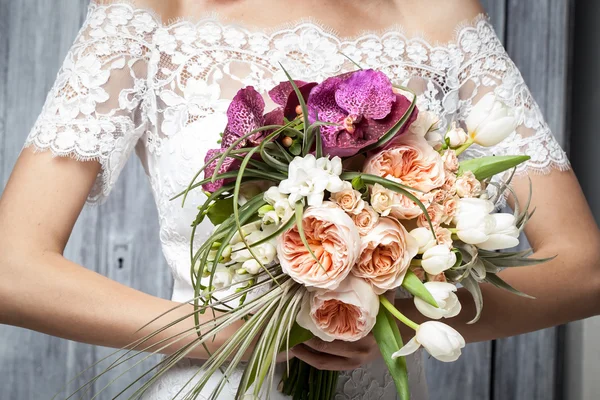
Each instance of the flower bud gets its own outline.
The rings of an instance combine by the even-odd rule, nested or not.
[[[422,254],[432,247],[436,245],[436,239],[433,234],[428,228],[424,227],[420,227],[412,230],[410,234],[416,240],[419,247],[418,254]]]
[[[461,334],[448,325],[435,321],[429,321],[422,324],[417,328],[415,337],[408,342],[403,348],[393,354],[392,358],[396,358],[412,354],[422,346],[436,359],[443,362],[452,362],[457,360],[461,354],[461,349],[465,347],[465,341]]]
[[[497,99],[495,93],[488,93],[474,105],[469,116],[466,120],[467,129],[469,135],[474,142],[485,147],[490,147],[499,143],[515,131],[517,125],[517,121],[511,109],[505,104]]]
[[[457,259],[455,253],[450,250],[446,245],[437,245],[427,250],[423,255],[422,264],[423,269],[429,274],[434,275],[439,274],[451,268],[456,263]]]
[[[456,294],[454,292],[458,289],[453,284],[442,282],[427,282],[423,284],[428,291],[429,291],[438,304],[438,308],[434,307],[420,298],[415,296],[414,301],[416,307],[420,313],[429,318],[433,319],[450,318],[458,315],[461,310],[461,305]]]
[[[262,269],[261,265],[260,264],[257,260],[253,259],[249,259],[242,264],[242,268],[248,272],[250,274],[255,275],[259,273]]]
[[[468,136],[464,129],[459,126],[455,123],[453,123],[452,128],[447,132],[446,137],[451,148],[455,148],[460,146],[468,140]]]

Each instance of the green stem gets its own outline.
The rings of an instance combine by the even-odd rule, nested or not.
[[[410,265],[413,266],[418,267],[422,266],[422,260],[420,259],[413,259],[412,261],[411,259]]]
[[[419,325],[408,318],[399,311],[395,307],[384,295],[380,295],[380,303],[396,318],[407,326],[411,328],[416,331],[419,327]]]
[[[459,155],[470,147],[474,142],[473,138],[469,137],[467,141],[462,145],[455,150],[455,152],[457,156]]]

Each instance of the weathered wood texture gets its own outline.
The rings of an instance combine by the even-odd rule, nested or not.
[[[0,0],[0,144],[0,189],[4,187],[27,134],[39,112],[59,68],[85,17],[89,0],[59,0],[50,2],[43,0],[14,1]],[[159,246],[157,214],[146,177],[138,160],[132,156],[108,202],[101,207],[86,207],[77,223],[65,253],[67,258],[112,279],[154,295],[169,298],[173,281]],[[113,350],[76,343],[21,329],[2,326],[0,332],[0,398],[10,400],[49,399],[70,380],[86,368],[107,355]],[[94,368],[68,386],[75,389],[100,372],[102,368]],[[108,383],[108,378],[98,381],[89,393],[94,394]],[[132,381],[149,362],[145,362],[124,380]],[[102,394],[101,399],[111,399],[118,393],[114,387]]]
[[[40,109],[57,71],[85,15],[87,0],[57,0],[51,3],[41,0],[14,1],[0,0],[0,160],[0,188],[4,187],[24,140]],[[158,245],[158,230],[156,212],[142,168],[134,157],[124,171],[107,204],[99,208],[86,208],[78,221],[65,255],[72,260],[120,282],[161,297],[169,297],[171,288],[171,279]],[[554,329],[499,341],[468,345],[463,359],[453,364],[443,364],[431,359],[426,360],[431,399],[487,400],[556,399],[555,388],[558,335]],[[484,5],[489,13],[500,37],[505,38],[507,47],[546,114],[555,134],[566,145],[565,114],[567,98],[567,31],[569,14],[566,0],[533,0],[526,2],[514,0],[484,0]],[[110,350],[67,341],[16,328],[0,327],[0,398],[13,400],[49,398],[79,372],[108,354]],[[96,367],[68,386],[76,388],[101,370]],[[96,393],[109,381],[105,379],[96,384],[91,393]],[[99,399],[110,399],[117,393],[108,389]]]
[[[554,328],[497,341],[468,345],[463,358],[456,363],[444,364],[431,359],[427,360],[427,368],[431,400],[485,399],[504,400],[560,399],[561,365],[560,343],[562,339],[561,328]],[[569,69],[570,19],[572,15],[572,2],[560,0],[534,0],[525,2],[517,0],[487,0],[482,1],[496,29],[497,34],[503,39],[508,52],[520,69],[534,96],[540,105],[554,133],[561,144],[568,148],[568,133],[567,129],[569,96],[568,87]]]

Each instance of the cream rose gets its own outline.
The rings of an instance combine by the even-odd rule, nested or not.
[[[432,203],[427,209],[430,220],[434,227],[435,227],[440,225],[444,215],[444,206],[438,203]],[[428,222],[425,214],[421,214],[417,220],[417,225],[421,227],[429,227],[429,222]]]
[[[456,190],[459,197],[478,197],[481,193],[482,187],[480,182],[471,171],[466,171],[463,175],[456,180]]]
[[[297,316],[297,323],[302,327],[310,331],[317,337],[328,342],[335,340],[354,341],[360,340],[370,333],[374,326],[379,309],[379,298],[368,283],[361,279],[349,275],[335,290],[319,289],[305,294],[300,310]]]
[[[369,233],[377,223],[379,219],[379,215],[372,207],[367,204],[366,203],[362,210],[358,213],[351,215],[351,216],[360,235],[365,235]]]
[[[444,166],[448,171],[452,172],[456,172],[459,168],[459,163],[458,159],[454,150],[447,150],[442,157],[443,163],[444,161]]]
[[[439,153],[432,148],[423,137],[412,134],[403,134],[396,139],[384,150],[379,152],[367,159],[363,168],[363,172],[387,178],[393,177],[403,184],[426,193],[443,185],[445,181],[444,163]]]
[[[416,255],[419,248],[417,242],[398,221],[387,217],[382,217],[370,233],[362,238],[361,254],[357,264],[352,270],[352,274],[364,279],[373,286],[375,293],[380,294],[400,286],[409,267],[411,261]]]
[[[277,246],[277,253],[283,272],[296,281],[310,288],[317,288],[334,289],[347,277],[358,258],[360,253],[360,236],[352,220],[345,212],[332,202],[324,202],[321,206],[309,207],[303,214],[303,229],[312,251],[319,261],[319,263],[304,245],[300,237],[297,227],[292,228],[283,233],[278,239]]]
[[[350,214],[357,214],[361,212],[365,207],[365,203],[360,192],[353,189],[351,182],[344,181],[343,183],[342,190],[332,194],[330,200],[338,204],[342,210]]]
[[[443,211],[442,223],[446,224],[450,224],[455,216],[457,212],[458,208],[458,198],[454,197],[449,197],[451,198],[446,199],[443,205],[444,210]]]

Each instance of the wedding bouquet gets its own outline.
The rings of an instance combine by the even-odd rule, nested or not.
[[[530,251],[496,252],[519,245],[518,237],[532,213],[515,198],[514,214],[494,213],[497,198],[513,193],[510,184],[514,168],[529,158],[522,155],[458,159],[470,145],[493,146],[515,131],[517,121],[507,106],[490,93],[480,98],[465,121],[442,124],[438,116],[416,108],[416,96],[406,88],[394,86],[383,72],[361,69],[313,83],[290,80],[275,86],[268,94],[277,107],[265,113],[265,100],[252,86],[241,89],[230,104],[219,148],[208,151],[204,165],[185,192],[177,196],[185,201],[188,191],[203,189],[207,197],[192,225],[194,230],[207,217],[216,227],[208,239],[199,245],[192,239],[191,276],[194,287],[195,340],[161,362],[158,376],[199,346],[203,346],[233,323],[245,322],[202,366],[195,381],[186,389],[188,398],[196,398],[216,371],[222,370],[221,380],[209,398],[216,399],[245,354],[249,353],[236,398],[269,398],[269,388],[275,387],[296,399],[331,399],[335,392],[337,372],[321,371],[295,359],[287,363],[283,381],[274,382],[277,355],[313,337],[326,341],[355,341],[373,333],[402,400],[410,397],[404,357],[422,346],[439,361],[455,362],[466,342],[455,329],[437,320],[456,316],[462,309],[455,293],[459,284],[472,294],[478,311],[471,324],[478,320],[483,303],[479,285],[485,282],[524,296],[497,276],[501,268],[529,265],[546,261],[529,258]],[[413,295],[416,308],[431,321],[420,324],[411,321],[393,304],[394,294],[399,287]],[[397,324],[406,324],[416,335],[404,345]],[[212,318],[199,318],[208,311]]]

